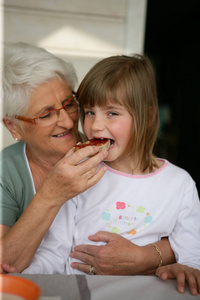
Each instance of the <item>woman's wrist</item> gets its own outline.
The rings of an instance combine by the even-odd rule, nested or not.
[[[143,274],[155,274],[157,268],[162,265],[171,264],[175,262],[175,259],[174,254],[169,243],[168,238],[164,238],[154,243],[141,247],[142,249],[142,259],[140,254],[140,258],[143,261],[139,262],[143,265]]]
[[[158,247],[159,246],[153,243],[149,244],[148,245],[148,246],[152,246],[155,247],[156,250],[158,254],[159,260],[158,267],[162,266],[163,261],[162,257],[162,253],[160,248]]]
[[[140,261],[141,270],[140,274],[146,275],[155,274],[157,268],[160,262],[160,256],[155,246],[150,245],[146,245],[141,247],[141,253],[139,257]]]
[[[56,197],[56,193],[50,193],[50,189],[47,188],[49,187],[45,185],[47,184],[43,184],[40,189],[39,189],[34,197],[34,198],[37,202],[39,199],[40,206],[44,206],[45,209],[54,210],[54,209],[58,211],[61,207],[63,205],[64,201],[60,201],[58,192]],[[66,197],[66,202],[67,200],[67,195]]]

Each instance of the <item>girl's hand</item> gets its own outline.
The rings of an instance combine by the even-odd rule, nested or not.
[[[187,280],[190,290],[191,294],[195,296],[199,293],[200,293],[200,271],[196,269],[194,269],[185,265],[174,263],[174,264],[163,266],[158,268],[156,272],[156,275],[163,280],[171,279],[172,278],[176,278],[177,280],[177,289],[179,293],[183,294],[185,290],[185,283]]]

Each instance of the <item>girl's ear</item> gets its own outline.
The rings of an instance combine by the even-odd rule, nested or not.
[[[7,127],[14,139],[18,140],[18,141],[22,139],[22,138],[19,132],[18,127],[13,121],[11,118],[7,117],[6,116],[3,120],[4,125]]]

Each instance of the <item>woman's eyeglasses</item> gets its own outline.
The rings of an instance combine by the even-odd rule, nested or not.
[[[49,126],[57,122],[59,117],[60,111],[62,109],[63,109],[70,115],[78,111],[79,104],[75,97],[77,96],[74,96],[68,100],[67,101],[61,108],[57,109],[53,109],[46,112],[34,118],[29,118],[21,116],[15,116],[16,119],[34,124],[37,124],[44,127]]]

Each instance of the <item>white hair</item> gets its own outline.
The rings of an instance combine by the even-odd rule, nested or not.
[[[75,70],[72,64],[64,61],[45,50],[22,42],[5,46],[4,54],[3,75],[3,104],[4,116],[14,117],[16,115],[23,115],[27,110],[29,106],[30,96],[31,92],[41,84],[57,77],[65,80],[72,91],[73,91],[77,82],[77,78]]]

